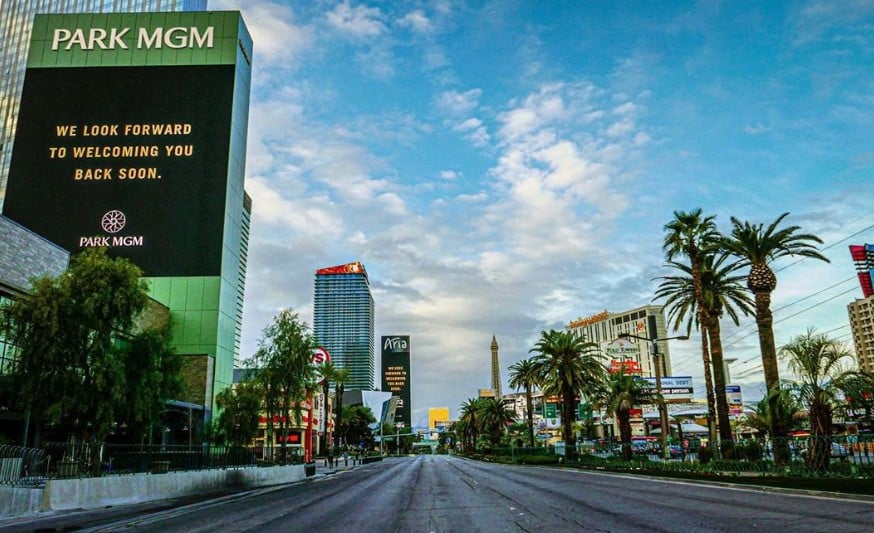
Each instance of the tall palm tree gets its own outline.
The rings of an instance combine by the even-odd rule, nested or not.
[[[663,250],[668,261],[672,261],[676,256],[686,256],[689,260],[694,294],[698,307],[697,322],[701,331],[701,345],[706,394],[708,409],[708,423],[711,441],[715,443],[715,407],[710,352],[708,345],[708,337],[704,331],[707,321],[704,315],[703,292],[701,274],[703,257],[716,248],[722,237],[716,228],[714,215],[704,216],[699,208],[690,212],[674,211],[674,219],[664,226],[665,234],[663,245]]]
[[[656,391],[648,383],[629,374],[625,374],[624,369],[620,367],[620,371],[609,375],[597,399],[597,404],[615,417],[618,423],[619,427],[623,458],[630,461],[632,455],[631,444],[632,430],[630,420],[630,411],[634,406],[655,402]],[[661,431],[667,431],[669,428],[661,428]]]
[[[503,435],[508,425],[514,421],[515,417],[513,412],[509,411],[500,398],[485,398],[479,403],[478,410],[479,422],[483,432],[487,435],[491,446],[498,446]]]
[[[524,359],[508,367],[510,371],[509,378],[509,385],[518,391],[521,388],[525,388],[527,425],[528,427],[529,447],[534,447],[533,404],[532,393],[539,381],[539,377],[536,366],[532,359]]]
[[[771,295],[777,285],[777,276],[769,266],[775,259],[795,255],[828,261],[818,250],[815,245],[824,242],[814,234],[799,233],[800,226],[790,226],[778,229],[780,225],[789,213],[784,213],[766,227],[762,224],[752,224],[731,218],[733,228],[730,237],[722,242],[722,246],[751,267],[747,279],[747,287],[753,293],[755,302],[755,315],[766,386],[769,391],[779,390],[780,384],[776,347],[773,330],[773,318],[771,310]],[[786,423],[780,416],[772,416],[771,434],[775,441],[775,461],[779,464],[784,464],[789,458],[788,445],[785,445]]]
[[[809,467],[823,471],[827,469],[832,448],[831,440],[833,412],[838,403],[841,381],[851,376],[851,372],[842,364],[853,362],[853,354],[843,343],[833,339],[824,334],[818,334],[812,329],[808,329],[806,333],[795,337],[779,349],[779,355],[786,360],[798,379],[795,390],[800,400],[807,406],[811,434],[810,445],[805,459]]]
[[[728,403],[725,391],[724,357],[721,336],[721,318],[726,314],[738,326],[740,312],[745,315],[753,313],[753,302],[742,283],[746,276],[736,274],[742,263],[730,260],[731,256],[725,253],[715,252],[704,257],[701,268],[702,298],[704,303],[705,331],[707,336],[713,367],[714,388],[719,435],[721,441],[730,442],[733,437],[730,425]],[[668,320],[673,322],[673,330],[679,330],[684,319],[686,320],[686,335],[690,332],[695,318],[701,316],[695,296],[691,268],[687,265],[671,260],[668,265],[680,271],[682,275],[661,277],[662,281],[655,295],[655,299],[665,298],[665,306],[668,310]]]
[[[339,450],[341,433],[340,426],[342,419],[342,404],[345,391],[345,386],[349,379],[349,370],[345,368],[334,370],[333,379],[335,383],[335,396],[336,404],[334,409],[335,413],[335,422],[334,447]]]
[[[604,381],[606,371],[603,361],[603,355],[595,343],[587,342],[584,337],[571,331],[561,331],[551,330],[541,332],[540,339],[530,351],[536,353],[534,360],[536,371],[541,377],[541,384],[545,396],[558,395],[562,400],[561,411],[563,440],[570,460],[576,456],[576,444],[573,428],[576,412],[576,400],[578,393],[581,397],[594,395]]]

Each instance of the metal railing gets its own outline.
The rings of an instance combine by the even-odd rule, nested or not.
[[[0,484],[26,485],[36,483],[32,480],[37,479],[41,470],[41,466],[44,462],[45,454],[43,450],[18,446],[0,445]]]
[[[39,486],[49,479],[87,477],[141,473],[159,474],[169,472],[284,465],[304,463],[300,448],[289,447],[283,452],[282,448],[258,446],[253,447],[205,445],[199,446],[177,445],[136,445],[51,442],[39,449],[10,446],[0,446],[0,484]]]

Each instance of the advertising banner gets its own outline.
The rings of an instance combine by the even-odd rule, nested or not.
[[[666,402],[674,402],[679,403],[691,401],[693,397],[693,385],[691,376],[667,376],[661,378],[662,392]],[[655,388],[657,379],[649,377],[644,378],[639,378],[648,382],[651,387]]]
[[[396,423],[411,425],[411,417],[412,411],[410,377],[410,336],[395,335],[391,336],[381,336],[381,342],[382,390],[398,397],[395,418]]]
[[[107,248],[109,255],[127,257],[144,271],[145,276],[215,276],[221,273],[230,148],[237,54],[247,55],[238,36],[239,13],[201,13],[88,15],[36,15],[4,205],[4,215],[75,254],[90,247]]]

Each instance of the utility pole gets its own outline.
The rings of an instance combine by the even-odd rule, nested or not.
[[[659,359],[658,342],[676,339],[679,340],[688,340],[689,336],[680,336],[661,338],[649,338],[626,333],[623,333],[618,335],[621,338],[631,338],[648,342],[650,343],[650,352],[655,368],[656,391],[657,397],[657,407],[659,411],[660,427],[660,434],[662,457],[665,460],[670,457],[667,445],[667,438],[669,431],[669,426],[666,406],[662,392],[662,366]]]

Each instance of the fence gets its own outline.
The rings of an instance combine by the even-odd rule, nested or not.
[[[31,480],[39,473],[41,466],[44,462],[45,454],[43,450],[38,449],[7,445],[0,445],[0,484],[29,484],[27,480]]]
[[[42,449],[27,448],[12,446],[0,446],[0,484],[37,485],[44,483],[46,479],[105,476],[148,472],[157,474],[174,471],[184,471],[298,464],[302,463],[302,456],[297,448],[263,447],[218,446],[208,445],[197,446],[177,445],[132,445],[77,443],[46,443]]]

